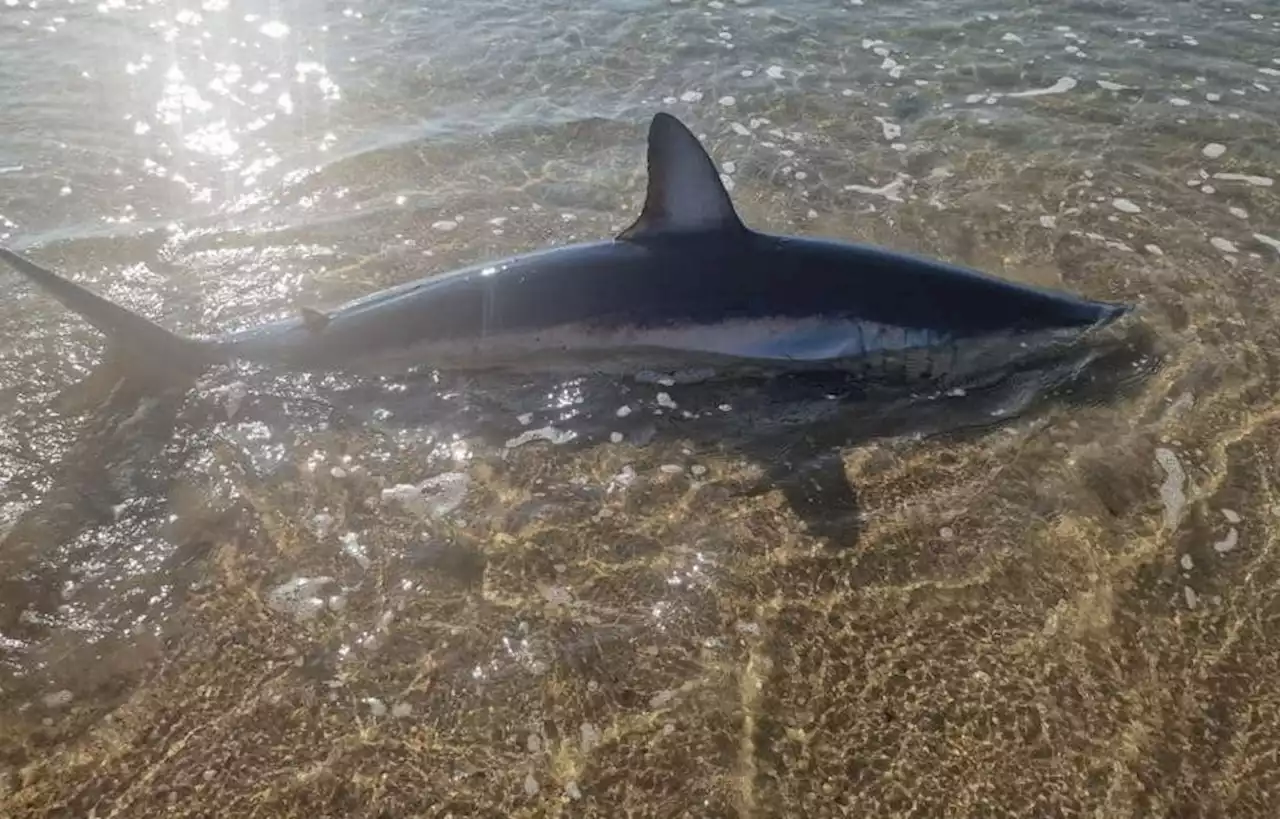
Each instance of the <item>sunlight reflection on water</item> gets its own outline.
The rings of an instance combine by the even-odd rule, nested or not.
[[[326,66],[324,54],[328,26],[304,25],[305,37],[299,37],[290,19],[278,17],[283,12],[305,22],[320,11],[311,3],[272,8],[271,16],[248,11],[246,3],[206,0],[198,10],[161,2],[134,5],[116,0],[97,6],[101,14],[149,17],[148,30],[159,34],[159,41],[125,40],[118,45],[119,66],[129,83],[122,87],[127,97],[108,100],[110,106],[122,108],[135,136],[148,139],[151,150],[146,162],[153,176],[183,185],[194,205],[209,204],[232,211],[263,202],[268,195],[263,174],[282,162],[277,141],[266,132],[270,129],[291,128],[294,117],[312,118],[343,98],[341,90]],[[332,135],[323,135],[316,149],[322,150],[332,144]],[[319,46],[302,42],[314,35]]]

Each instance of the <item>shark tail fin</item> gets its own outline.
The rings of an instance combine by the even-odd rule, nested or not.
[[[0,246],[0,259],[35,283],[106,336],[108,341],[107,358],[113,369],[123,367],[127,374],[143,380],[167,383],[194,378],[221,359],[216,344],[178,335],[60,275],[38,265],[18,254]]]

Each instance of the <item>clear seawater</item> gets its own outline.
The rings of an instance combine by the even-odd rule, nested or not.
[[[744,220],[760,229],[868,241],[1140,308],[1131,334],[1085,366],[1019,373],[989,390],[884,403],[815,390],[718,392],[684,384],[510,383],[214,374],[190,392],[139,395],[115,386],[99,335],[13,274],[0,271],[0,814],[7,816],[1111,816],[1272,817],[1280,798],[1280,474],[1280,320],[1280,6],[1273,2],[693,0],[314,2],[0,0],[0,240],[174,330],[202,335],[289,315],[468,263],[614,234],[634,218],[644,193],[644,128],[657,110],[689,122],[720,166]]]

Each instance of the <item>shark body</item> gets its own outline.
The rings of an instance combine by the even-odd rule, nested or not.
[[[868,245],[819,238],[773,235],[748,228],[738,216],[712,160],[695,137],[678,119],[660,112],[651,121],[648,139],[648,191],[637,221],[613,239],[538,251],[431,276],[366,296],[325,312],[306,310],[299,316],[211,338],[182,337],[3,247],[0,257],[99,329],[137,365],[188,370],[241,359],[290,370],[392,372],[424,366],[434,369],[607,374],[691,370],[727,375],[817,370],[850,371],[873,381],[912,382],[956,381],[1037,348],[1070,339],[1127,313],[1131,307],[1020,284],[970,269]]]

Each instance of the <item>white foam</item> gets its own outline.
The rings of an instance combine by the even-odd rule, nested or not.
[[[516,448],[537,440],[544,440],[554,445],[562,444],[577,438],[577,432],[556,429],[551,426],[526,431],[507,441],[505,445],[508,449]]]
[[[353,558],[362,569],[368,569],[372,562],[368,556],[367,550],[363,545],[359,543],[358,534],[354,532],[346,532],[340,539],[342,546],[342,551],[349,556]]]
[[[1262,243],[1270,247],[1280,253],[1280,240],[1258,233],[1254,233],[1253,238]]]
[[[1116,198],[1111,202],[1114,208],[1124,213],[1133,214],[1141,213],[1141,208],[1130,200],[1123,198]]]
[[[880,187],[872,187],[860,185],[845,185],[843,190],[864,194],[881,196],[891,201],[902,202],[903,198],[899,195],[905,183],[904,177],[900,177],[894,181]]]
[[[1202,148],[1202,153],[1206,158],[1215,159],[1224,155],[1226,151],[1226,146],[1219,143],[1209,143]]]
[[[1270,187],[1274,184],[1274,180],[1269,177],[1251,175],[1235,173],[1214,173],[1213,178],[1224,181],[1237,181],[1244,182],[1252,186],[1265,187]]]
[[[1209,242],[1214,248],[1224,253],[1233,254],[1239,252],[1237,246],[1231,241],[1221,237],[1212,237]]]
[[[1035,97],[1045,95],[1066,93],[1074,89],[1078,84],[1078,80],[1072,77],[1062,77],[1049,87],[1018,92],[1010,92],[1004,96],[1019,98]]]
[[[902,135],[902,126],[884,118],[876,117],[875,120],[881,124],[884,137],[886,141],[893,141]]]

